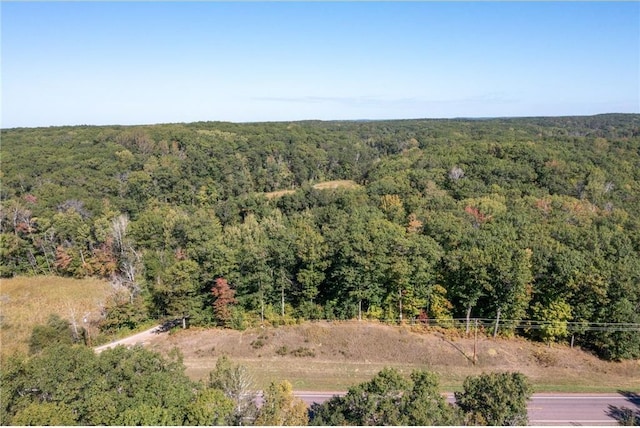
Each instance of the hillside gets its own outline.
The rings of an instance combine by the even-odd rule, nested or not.
[[[215,365],[218,357],[224,355],[248,367],[259,387],[264,387],[272,380],[289,379],[296,390],[346,390],[349,386],[368,380],[383,367],[390,366],[409,372],[414,369],[427,369],[439,373],[442,390],[452,391],[460,387],[465,376],[490,371],[519,371],[527,375],[535,386],[536,391],[611,392],[636,389],[640,378],[640,360],[617,363],[605,362],[579,349],[561,345],[550,347],[520,339],[495,339],[480,335],[477,344],[477,365],[472,365],[474,339],[444,334],[408,326],[401,327],[354,321],[333,323],[319,322],[277,328],[255,329],[242,332],[218,329],[178,331],[173,334],[155,336],[148,344],[149,348],[166,353],[175,346],[182,351],[188,375],[194,378],[205,378]]]
[[[408,321],[421,319],[500,318],[500,334],[516,334],[537,342],[565,344],[572,338],[607,361],[640,358],[640,114],[610,114],[598,116],[472,120],[407,120],[362,122],[198,123],[139,126],[90,126],[1,130],[2,176],[0,222],[0,276],[41,275],[110,280],[115,292],[100,323],[104,333],[113,334],[151,322],[176,319],[195,327],[225,326],[239,329],[309,320],[337,320]]]

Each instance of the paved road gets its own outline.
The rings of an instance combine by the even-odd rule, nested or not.
[[[640,405],[636,400],[635,404],[621,394],[534,394],[528,405],[529,425],[618,425],[617,421],[608,415],[611,406],[637,409]],[[308,404],[327,400],[336,394],[345,394],[341,392],[307,392],[299,391],[294,394],[301,398]],[[447,394],[448,402],[454,402],[453,394]]]
[[[634,409],[638,409],[639,403],[633,403],[622,394],[535,394],[530,402],[528,410],[530,423],[540,425],[565,425],[577,423],[583,425],[617,425],[617,421],[608,414],[612,406],[618,408],[624,407]]]

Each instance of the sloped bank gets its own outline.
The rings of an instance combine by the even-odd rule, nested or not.
[[[224,355],[247,366],[253,374],[257,385],[261,387],[273,380],[289,379],[297,390],[329,390],[344,389],[351,385],[369,379],[383,367],[390,366],[409,372],[417,368],[435,371],[440,375],[442,388],[450,391],[459,388],[465,376],[490,371],[519,371],[528,376],[539,392],[610,392],[636,388],[640,377],[640,361],[607,362],[579,349],[561,345],[552,347],[518,338],[510,339],[479,336],[475,344],[477,364],[473,365],[474,339],[450,333],[405,326],[392,326],[368,322],[351,321],[347,322],[310,322],[292,326],[258,328],[244,331],[217,329],[192,329],[159,336],[148,346],[164,353],[177,346],[183,354],[187,373],[194,378],[205,378],[219,357]]]

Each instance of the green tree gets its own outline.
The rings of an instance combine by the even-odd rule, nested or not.
[[[269,272],[273,286],[273,292],[272,303],[279,302],[280,311],[280,315],[284,320],[285,314],[286,303],[291,300],[291,293],[293,286],[293,270],[295,262],[295,237],[290,229],[285,223],[285,221],[280,211],[276,210],[270,215],[264,218],[261,224],[265,231],[268,237],[267,244],[267,248]]]
[[[520,373],[515,372],[511,373],[492,373],[466,377],[463,386],[463,391],[455,393],[456,403],[465,414],[468,423],[476,425],[491,425],[495,426],[516,425],[526,425],[528,421],[527,410],[527,402],[532,392],[527,378]]]
[[[170,410],[159,406],[142,403],[135,406],[126,408],[121,414],[120,419],[122,425],[131,426],[162,426],[181,425],[182,422],[173,417]]]
[[[194,395],[200,388],[186,376],[180,353],[176,351],[170,352],[168,358],[140,346],[129,348],[120,346],[103,351],[97,358],[97,369],[93,372],[91,386],[86,393],[87,405],[91,405],[91,412],[87,412],[81,421],[89,425],[124,425],[136,423],[180,425],[184,423],[184,416],[187,408],[194,399]],[[125,414],[126,409],[130,412]]]
[[[10,412],[18,410],[27,403],[51,403],[64,405],[72,409],[79,424],[83,424],[83,415],[87,406],[86,394],[95,380],[96,371],[95,369],[96,357],[92,349],[84,347],[59,344],[44,348],[39,354],[34,355],[25,361],[18,377],[8,386],[13,388],[14,399],[9,404]]]
[[[486,293],[486,289],[490,280],[490,276],[486,268],[487,264],[489,263],[487,255],[481,250],[475,247],[468,249],[459,249],[448,253],[446,257],[445,277],[449,283],[449,287],[455,294],[460,305],[466,310],[467,331],[469,333],[472,311],[479,301]]]
[[[409,383],[397,370],[385,368],[369,381],[350,388],[344,397],[336,396],[324,403],[313,406],[311,425],[390,425],[399,424],[400,414],[400,404],[402,400],[403,393],[408,389]]]
[[[16,234],[2,233],[0,236],[0,277],[11,277],[19,272],[23,272],[28,268],[25,264],[26,260],[27,260],[28,248],[25,241]]]
[[[32,331],[29,342],[29,354],[35,354],[41,352],[44,348],[60,344],[64,344],[71,345],[75,341],[72,329],[69,321],[62,319],[58,314],[53,314],[49,316],[46,325],[35,325]]]
[[[218,277],[226,277],[235,267],[234,253],[225,245],[223,237],[224,233],[220,222],[212,208],[199,208],[189,214],[184,223],[180,228],[180,232],[186,253],[189,259],[194,260],[200,267],[200,279],[203,284],[211,284]]]
[[[341,213],[334,217],[334,223],[331,230],[327,232],[329,245],[333,248],[334,252],[330,275],[334,289],[335,297],[340,300],[342,305],[350,307],[345,309],[346,314],[355,314],[360,320],[367,307],[380,307],[383,299],[388,290],[387,278],[389,266],[389,259],[388,255],[392,248],[391,240],[402,228],[383,218],[381,212],[357,207],[352,214]]]
[[[77,421],[72,408],[63,403],[40,402],[35,402],[30,404],[25,408],[17,412],[15,416],[11,419],[11,425],[17,425],[54,426],[64,426],[77,425]]]
[[[444,396],[440,393],[438,379],[435,373],[424,371],[416,371],[411,374],[412,388],[403,395],[403,401],[401,405],[402,425],[423,426],[446,425],[462,425],[462,418],[460,412],[446,401]]]
[[[461,305],[466,308],[467,332],[469,328],[469,319],[474,308],[478,307],[478,315],[494,318],[502,318],[518,321],[524,317],[530,298],[529,286],[532,280],[531,265],[531,250],[519,248],[513,243],[516,239],[514,229],[510,226],[491,224],[487,229],[479,230],[467,238],[465,243],[446,256],[445,274],[451,290]]]
[[[435,299],[434,289],[437,272],[436,268],[442,257],[442,251],[439,245],[430,237],[414,233],[402,233],[397,229],[397,234],[390,245],[388,280],[387,300],[390,304],[390,313],[397,314],[401,322],[406,315],[411,319],[415,319],[428,305],[430,301]]]
[[[234,415],[235,403],[229,398],[220,389],[206,389],[199,392],[195,400],[188,405],[185,418],[185,425],[201,426],[220,425],[231,425],[234,419]]]
[[[52,220],[51,231],[55,234],[57,242],[59,243],[57,253],[58,259],[55,265],[60,273],[64,275],[72,275],[77,277],[81,277],[90,273],[88,265],[88,261],[90,254],[89,249],[92,243],[91,230],[90,223],[84,219],[88,216],[82,202],[74,200],[69,200],[64,203],[61,208],[66,208],[53,216]]]
[[[271,293],[273,283],[269,263],[268,238],[264,229],[258,222],[254,215],[249,215],[242,224],[235,226],[229,226],[225,228],[224,239],[225,243],[235,254],[237,266],[229,275],[228,279],[236,286],[237,300],[248,310],[255,311],[260,314],[261,320],[264,321],[264,312],[268,297]]]
[[[293,220],[293,233],[296,238],[294,244],[297,268],[296,278],[298,286],[297,294],[298,302],[301,306],[305,303],[312,305],[315,303],[321,286],[326,277],[325,272],[330,262],[328,257],[329,249],[325,239],[321,233],[316,229],[311,216],[307,215],[298,217]]]
[[[25,356],[19,353],[15,353],[2,358],[2,370],[0,370],[0,425],[10,425],[12,417],[19,411],[27,406],[31,403],[30,397],[24,397],[23,391],[23,387],[26,374],[25,375],[26,360]]]
[[[428,310],[427,315],[436,320],[448,320],[452,319],[451,311],[453,307],[452,303],[446,298],[447,290],[442,286],[437,284],[430,288],[427,301],[427,306]]]
[[[157,194],[153,184],[153,180],[150,174],[145,171],[133,171],[128,174],[124,192],[124,195],[127,199],[127,207],[130,213],[131,213],[135,216],[142,212],[148,200]]]
[[[592,339],[588,342],[597,350],[598,354],[610,360],[618,360],[640,358],[640,336],[637,325],[640,324],[640,313],[638,310],[638,304],[633,304],[629,298],[621,297],[604,310],[603,318],[609,323],[624,323],[625,327],[621,330],[613,329],[600,332],[589,332],[588,337]]]
[[[565,337],[569,334],[567,322],[572,318],[571,311],[571,307],[561,299],[557,299],[544,306],[539,302],[532,307],[533,319],[537,320],[542,322],[540,326],[539,333],[540,338],[550,345],[552,342]]]
[[[385,368],[369,381],[350,388],[345,397],[336,396],[321,404],[314,404],[311,409],[311,425],[458,425],[462,420],[460,415],[454,407],[446,402],[445,398],[439,393],[437,376],[431,372],[417,371],[413,372],[410,379],[406,379],[395,369]]]
[[[187,318],[194,316],[203,308],[203,297],[200,292],[200,286],[198,282],[199,267],[193,260],[180,260],[170,267],[165,274],[159,284],[154,284],[152,291],[157,306],[169,317],[181,319],[183,328],[186,328],[186,322]]]

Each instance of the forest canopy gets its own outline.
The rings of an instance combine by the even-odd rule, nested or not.
[[[397,321],[466,318],[502,319],[501,334],[519,334],[551,343],[573,336],[579,344],[609,359],[640,358],[640,169],[640,115],[614,114],[582,117],[490,119],[245,123],[206,122],[142,126],[92,126],[2,129],[1,157],[0,276],[51,274],[76,277],[93,276],[111,279],[116,291],[105,307],[101,328],[114,331],[151,319],[180,319],[193,325],[217,325],[241,329],[262,322],[279,323],[294,319],[337,319],[362,318]],[[531,321],[531,329],[516,328]],[[608,329],[614,323],[625,328]]]

